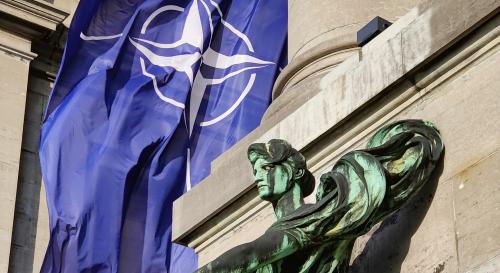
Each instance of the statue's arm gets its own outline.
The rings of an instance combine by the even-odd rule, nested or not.
[[[266,265],[274,262],[294,253],[300,249],[300,246],[296,240],[282,231],[276,230],[269,230],[256,240],[249,243],[238,246],[228,251],[203,267],[196,271],[198,273],[233,273],[254,272],[258,269]]]

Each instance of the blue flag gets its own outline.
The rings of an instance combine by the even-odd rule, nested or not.
[[[284,60],[284,47],[286,38],[287,0],[262,1],[256,0],[192,0],[188,1],[130,0],[86,0],[80,2],[72,23],[60,71],[47,107],[40,146],[40,155],[50,217],[50,240],[41,273],[89,273],[120,272],[124,273],[191,272],[196,268],[196,257],[192,250],[171,243],[172,202],[209,174],[210,162],[257,126],[270,101],[272,85]]]

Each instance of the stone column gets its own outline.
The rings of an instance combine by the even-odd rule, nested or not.
[[[2,209],[2,215],[0,219],[0,259],[0,272],[7,272],[10,252],[11,239],[17,188],[19,166],[23,128],[29,66],[30,62],[36,55],[30,52],[31,42],[29,40],[18,36],[3,29],[0,29],[0,144],[0,184],[3,188],[0,192],[0,206]]]
[[[31,130],[31,134],[36,136],[37,142],[27,146],[28,141],[23,140],[23,152],[27,158],[35,158],[37,162],[26,160],[21,162],[21,168],[40,170],[38,148],[38,140],[40,136],[39,130],[43,120],[43,112],[46,107],[50,93],[54,85],[55,78],[60,64],[67,35],[67,28],[60,27],[58,30],[45,37],[34,42],[32,49],[39,55],[31,64],[30,77],[28,83],[28,94],[27,101],[33,105],[26,110],[25,127],[26,131]],[[49,225],[49,217],[44,186],[42,182],[41,171],[38,172],[39,176],[35,178],[37,185],[32,185],[28,182],[31,178],[20,180],[18,187],[25,185],[34,190],[27,190],[28,194],[24,195],[26,202],[32,199],[32,209],[24,210],[24,214],[37,219],[37,224],[29,226],[15,226],[16,232],[21,233],[17,228],[36,234],[36,238],[32,239],[23,246],[24,251],[19,251],[17,256],[20,260],[28,255],[32,260],[32,264],[27,266],[18,261],[16,269],[11,272],[34,273],[39,273],[42,265],[50,238]],[[11,269],[13,265],[13,255],[11,255]],[[17,206],[16,212],[21,207]],[[18,203],[21,201],[18,195]]]

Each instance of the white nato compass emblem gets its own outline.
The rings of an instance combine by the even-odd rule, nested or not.
[[[179,108],[184,109],[185,104],[169,97],[162,92],[154,75],[147,71],[145,62],[161,67],[169,67],[185,74],[192,85],[190,101],[190,133],[192,133],[194,122],[207,86],[221,84],[230,78],[235,77],[246,71],[258,69],[275,63],[256,58],[250,55],[239,54],[228,56],[212,49],[210,43],[205,50],[202,17],[199,10],[200,5],[207,15],[203,20],[208,20],[210,29],[210,40],[214,34],[214,27],[212,17],[212,12],[217,12],[220,17],[220,22],[222,26],[237,36],[247,48],[250,53],[254,53],[254,48],[249,38],[224,19],[223,13],[217,3],[212,0],[194,0],[189,8],[181,37],[178,41],[171,43],[160,43],[138,37],[127,37],[130,42],[142,55],[140,62],[143,75],[151,79],[156,93],[160,99]],[[256,73],[252,73],[248,81],[237,100],[223,113],[212,119],[201,122],[199,126],[209,126],[217,123],[232,113],[244,99],[253,86],[256,78]],[[199,70],[194,72],[193,65],[200,61],[202,65],[217,69],[228,69],[238,64],[241,68],[220,78],[205,78]],[[185,12],[185,8],[174,5],[167,5],[159,8],[152,13],[143,24],[140,33],[146,35],[150,23],[159,16],[167,12]],[[171,49],[186,45],[190,45],[196,49],[192,53],[163,56],[152,51],[146,45],[161,49]],[[85,40],[104,40],[121,38],[123,34],[104,36],[87,36],[81,33],[81,38]]]

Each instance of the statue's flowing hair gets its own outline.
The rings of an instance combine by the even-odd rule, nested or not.
[[[371,219],[375,223],[390,213],[400,208],[406,200],[417,193],[430,178],[444,149],[444,146],[439,132],[431,122],[419,120],[401,120],[385,126],[369,139],[366,149],[349,153],[342,157],[339,163],[343,161],[353,161],[351,154],[356,153],[361,153],[365,156],[372,157],[378,161],[383,169],[387,183],[384,201],[376,219]],[[335,165],[332,171],[321,175],[319,189],[317,196],[318,200],[322,199],[325,195],[334,190],[338,190],[338,183],[345,174],[336,172]]]
[[[388,184],[387,190],[386,209],[392,211],[401,207],[405,201],[418,192],[426,183],[430,178],[439,160],[444,149],[444,145],[438,129],[430,121],[416,120],[401,120],[388,125],[379,130],[368,142],[366,152],[372,155],[381,163],[385,170]]]

